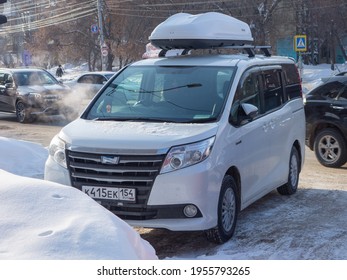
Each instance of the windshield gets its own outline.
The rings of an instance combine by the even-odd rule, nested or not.
[[[40,85],[49,85],[56,84],[57,82],[51,75],[44,71],[24,71],[22,72],[18,72],[13,74],[13,76],[14,80],[18,87],[19,86]]]
[[[130,66],[121,72],[93,103],[92,107],[83,116],[88,119],[113,120],[139,120],[169,122],[200,122],[215,121],[218,117],[223,107],[235,68],[233,67],[191,66],[187,67],[177,66]]]

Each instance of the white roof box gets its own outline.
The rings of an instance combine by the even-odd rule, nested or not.
[[[176,49],[201,49],[222,47],[229,46],[241,46],[252,43],[253,41],[252,35],[248,24],[232,17],[227,15],[215,12],[206,13],[194,15],[186,13],[179,13],[170,17],[156,27],[151,34],[149,39],[153,45],[165,50]]]

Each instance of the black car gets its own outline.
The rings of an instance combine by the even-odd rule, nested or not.
[[[43,114],[48,115],[59,115],[63,114],[66,117],[76,117],[72,106],[66,100],[71,92],[70,88],[60,83],[54,76],[44,69],[28,68],[21,68],[19,69],[0,69],[0,111],[5,112],[16,112],[17,120],[22,123],[34,121],[36,117]]]
[[[327,167],[339,167],[343,165],[347,162],[347,76],[336,76],[324,81],[324,83],[311,91],[306,96],[305,106],[306,122],[306,145],[315,152],[316,157],[321,164]]]

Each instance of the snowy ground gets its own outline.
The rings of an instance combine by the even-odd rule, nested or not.
[[[0,136],[0,259],[61,259],[157,259],[154,248],[134,230],[84,194],[72,188],[41,180],[43,173],[44,163],[47,157],[47,149],[35,143],[5,138]],[[308,189],[301,198],[301,208],[294,209],[290,202],[277,204],[282,208],[274,209],[272,203],[266,203],[260,207],[267,209],[253,216],[253,222],[249,224],[248,219],[244,219],[239,225],[235,242],[221,246],[210,255],[202,255],[193,252],[189,255],[183,256],[177,256],[173,258],[204,259],[292,259],[296,257],[303,259],[314,259],[314,251],[307,251],[305,245],[316,250],[328,250],[327,256],[336,259],[347,259],[347,242],[343,244],[336,243],[337,248],[331,253],[331,247],[326,247],[326,240],[333,242],[335,237],[347,235],[346,218],[346,212],[339,212],[347,198],[346,190],[335,190],[330,198],[334,211],[329,214],[313,201],[306,203],[305,198],[311,193]],[[308,227],[303,233],[307,234],[312,244],[297,244],[295,227],[304,224],[311,214],[316,211],[322,211],[322,215],[334,215],[332,221],[337,221],[341,228],[333,225],[319,225],[313,228]],[[317,85],[321,76],[329,76],[333,74],[329,65],[306,67],[304,73],[305,91]],[[249,227],[263,231],[257,233],[266,236],[261,248],[254,246],[254,250],[242,251],[242,241],[249,232]],[[273,216],[276,211],[292,217],[295,222],[286,229],[276,227],[269,229],[264,222],[267,218]],[[273,231],[289,230],[291,237],[282,243],[270,236]],[[280,196],[272,196],[271,201],[286,199]],[[323,191],[315,193],[316,197],[328,194]],[[235,247],[239,253],[230,254],[231,249],[235,252]],[[293,248],[285,256],[286,248]],[[347,69],[346,65],[342,65],[339,69]],[[267,252],[266,258],[262,253]]]

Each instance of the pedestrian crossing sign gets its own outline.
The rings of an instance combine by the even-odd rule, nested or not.
[[[308,51],[307,50],[307,36],[305,35],[298,35],[294,36],[294,48],[296,52]]]

